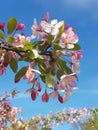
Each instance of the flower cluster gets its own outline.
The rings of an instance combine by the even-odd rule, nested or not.
[[[77,42],[79,40],[77,35],[70,25],[64,23],[64,21],[60,21],[60,22],[55,19],[54,18],[51,22],[49,19],[49,14],[48,11],[39,24],[36,19],[34,19],[34,23],[31,28],[32,32],[31,36],[25,36],[24,32],[25,26],[24,24],[20,23],[14,18],[9,19],[8,23],[7,24],[7,32],[8,36],[5,36],[6,28],[5,29],[6,24],[4,23],[0,23],[0,75],[4,74],[6,71],[7,66],[9,65],[13,72],[16,73],[15,78],[15,83],[19,82],[21,78],[26,79],[27,79],[29,84],[30,82],[32,85],[30,89],[26,92],[30,92],[32,100],[35,101],[39,92],[44,91],[42,95],[42,101],[44,102],[48,102],[50,97],[55,98],[56,96],[58,100],[61,104],[67,101],[69,96],[72,94],[72,90],[76,88],[77,74],[79,71],[79,62],[82,56],[82,52],[80,49],[80,47]],[[18,62],[19,62],[22,61],[28,62],[28,66],[25,66],[18,70]],[[42,82],[45,84],[43,88],[41,87]]]
[[[5,93],[1,95],[0,96],[0,130],[3,130],[4,126],[7,126],[8,124],[8,122],[13,122],[14,118],[17,118],[15,117],[19,114],[18,113],[22,112],[22,109],[20,108],[15,107],[10,104],[9,97],[13,97],[14,96],[13,92],[10,94]]]

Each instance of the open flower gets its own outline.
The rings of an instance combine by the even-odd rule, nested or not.
[[[46,35],[46,33],[42,31],[42,28],[40,24],[38,24],[36,19],[34,19],[34,23],[31,28],[32,32],[31,40],[32,39],[33,39],[37,37],[40,38],[38,37],[44,38]]]
[[[68,54],[72,60],[73,61],[69,64],[71,64],[72,70],[73,72],[78,73],[80,72],[80,61],[79,63],[80,57],[81,59],[83,55],[82,51],[74,51],[76,52],[71,52]]]
[[[68,74],[70,75],[63,74],[65,75],[61,76],[59,84],[61,86],[69,88],[72,87],[70,88],[75,88],[76,87],[76,83],[74,82],[78,79],[74,76],[74,72],[73,74]]]
[[[24,77],[24,79],[27,79],[29,83],[31,83],[35,76],[35,72],[33,70],[32,72],[31,64],[30,64],[26,73]]]
[[[52,35],[57,35],[59,31],[59,28],[65,23],[63,21],[57,22],[56,18],[55,20],[52,20],[51,23],[49,23],[43,20],[41,23],[41,25],[43,29],[46,33],[48,33]]]
[[[31,38],[30,40],[30,37],[26,37],[23,35],[18,34],[14,36],[14,41],[13,46],[18,47],[24,48],[23,47],[25,46],[25,42],[30,42]]]
[[[78,41],[78,37],[74,32],[70,26],[65,33],[64,31],[61,36],[61,41],[60,45],[62,48],[66,48],[70,49],[74,48],[74,43],[75,45]]]
[[[33,68],[35,64],[33,62],[31,63],[30,64],[26,73],[24,77],[24,79],[27,79],[29,83],[32,83],[36,81],[35,78],[36,80],[35,75],[35,73],[41,74],[40,71],[33,69]],[[36,84],[37,86],[37,83]]]

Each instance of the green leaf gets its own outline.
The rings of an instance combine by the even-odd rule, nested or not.
[[[77,44],[75,44],[73,50],[80,50],[82,48]]]
[[[4,35],[3,32],[0,31],[0,38],[3,39],[4,39]]]
[[[57,72],[57,78],[60,79],[60,78],[64,73],[64,71],[58,69]]]
[[[61,60],[59,60],[57,64],[58,67],[61,72],[63,72],[61,71],[68,73],[66,74],[71,74],[72,72],[72,70],[67,66],[65,61]]]
[[[64,49],[60,47],[58,43],[54,43],[54,50],[62,50]]]
[[[39,70],[42,74],[46,73],[46,68],[44,64],[38,63]]]
[[[53,40],[53,36],[50,34],[48,34],[46,38],[47,38],[48,41],[52,41]]]
[[[7,62],[9,62],[9,56],[7,55],[4,56],[4,61]]]
[[[16,18],[10,18],[8,21],[7,27],[8,31],[8,34],[14,33],[13,32],[16,28],[17,22]]]
[[[51,49],[51,46],[50,42],[46,42],[42,45],[39,45],[38,48],[41,53],[46,53],[46,52],[50,47]]]
[[[17,61],[13,58],[11,58],[10,63],[10,67],[12,70],[12,71],[16,73],[18,68],[18,66]]]
[[[20,80],[25,74],[28,68],[28,66],[21,68],[17,73],[15,76],[15,81]]]
[[[14,38],[12,36],[8,36],[7,38],[7,42],[11,42],[10,43],[14,42]]]
[[[45,78],[45,82],[48,88],[49,86],[49,88],[55,85],[56,81],[55,82],[55,77],[51,74],[47,74]]]

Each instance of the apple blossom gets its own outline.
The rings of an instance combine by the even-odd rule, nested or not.
[[[50,22],[52,23],[49,23],[43,20],[41,23],[42,28],[46,33],[50,33],[52,35],[57,35],[59,31],[59,29],[64,23],[64,21],[57,22],[57,20],[55,19]]]
[[[26,37],[23,35],[18,34],[14,36],[14,41],[13,46],[17,47],[21,47],[21,48],[25,47],[25,43],[28,42],[30,42],[31,38],[30,40],[30,37]]]
[[[32,25],[31,30],[32,30],[32,34],[31,39],[33,39],[37,37],[40,38],[38,37],[45,38],[47,34],[46,33],[42,31],[42,28],[40,24],[38,26],[36,19],[34,19],[34,25]]]
[[[65,87],[66,86],[68,88],[72,87],[70,88],[72,88],[76,87],[76,83],[74,82],[78,79],[74,76],[74,72],[73,74],[68,75],[64,74],[66,75],[61,76],[59,84],[61,84],[59,85]]]
[[[70,49],[74,48],[74,43],[75,45],[78,41],[78,37],[74,32],[70,26],[66,31],[67,32],[63,32],[61,36],[61,41],[60,45],[62,48],[66,48]]]
[[[31,66],[33,65],[30,64],[26,73],[24,76],[24,79],[27,79],[29,83],[31,83],[35,76],[35,72],[34,72],[30,69],[32,69]]]

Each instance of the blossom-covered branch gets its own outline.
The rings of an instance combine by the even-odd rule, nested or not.
[[[20,114],[18,113],[22,113],[22,109],[12,106],[10,102],[11,97],[15,97],[17,93],[17,91],[15,90],[12,91],[14,92],[8,93],[5,92],[4,94],[0,95],[0,130],[8,130],[6,129],[14,130],[12,129],[19,130],[37,130],[38,128],[42,130],[44,129],[49,130],[47,129],[52,129],[53,127],[62,125],[65,121],[66,122],[70,124],[78,123],[80,121],[84,119],[88,116],[90,116],[89,113],[89,112],[86,108],[80,109],[75,109],[71,108],[67,110],[66,109],[62,111],[59,111],[55,113],[51,112],[47,115],[40,115],[34,116],[30,118],[26,121],[25,121],[20,117],[22,116],[16,116]]]
[[[78,37],[74,30],[69,25],[64,23],[64,21],[58,21],[54,19],[50,21],[49,18],[49,14],[48,11],[39,24],[36,19],[34,19],[34,23],[31,28],[32,32],[31,36],[25,36],[24,32],[25,26],[24,24],[20,23],[14,18],[10,18],[7,23],[7,30],[6,28],[6,24],[4,23],[0,23],[0,75],[4,74],[6,71],[7,66],[9,65],[12,70],[15,74],[15,83],[19,82],[21,78],[29,80],[28,81],[28,83],[31,83],[31,88],[26,91],[30,93],[33,101],[36,100],[37,96],[38,96],[39,92],[43,91],[42,97],[42,101],[47,102],[48,102],[50,97],[55,98],[56,96],[58,100],[61,104],[67,101],[69,96],[72,94],[72,90],[76,88],[77,74],[79,71],[79,63],[80,59],[82,56],[82,50],[81,52],[80,47],[78,44]],[[23,67],[19,70],[18,69],[18,63],[24,61],[28,63],[28,65]],[[44,87],[41,86],[42,82],[44,83]]]

